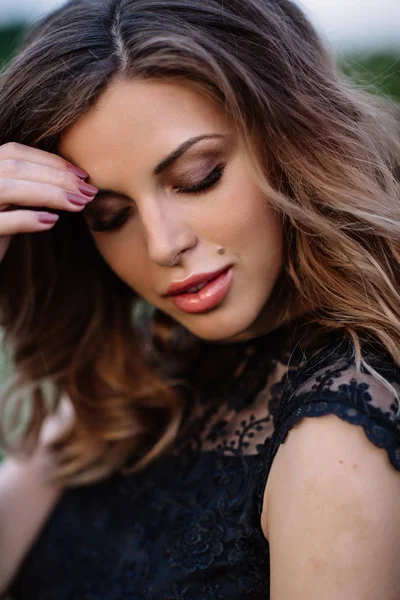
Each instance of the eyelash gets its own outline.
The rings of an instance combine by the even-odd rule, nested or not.
[[[199,193],[209,189],[220,180],[226,166],[221,164],[216,167],[204,180],[192,186],[188,187],[175,187],[177,193],[185,194],[183,193],[192,194]]]
[[[221,164],[216,167],[204,180],[190,187],[175,187],[174,190],[180,194],[199,194],[207,191],[213,187],[221,178],[226,166]],[[95,220],[91,228],[95,232],[106,232],[115,231],[122,227],[131,213],[131,207],[126,207],[116,215],[107,221]]]

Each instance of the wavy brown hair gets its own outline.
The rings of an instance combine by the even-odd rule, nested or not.
[[[0,144],[17,142],[57,153],[60,134],[96,103],[112,79],[116,77],[182,81],[211,98],[223,108],[251,156],[258,182],[273,206],[283,215],[287,243],[283,275],[290,288],[285,315],[295,298],[311,308],[310,318],[326,329],[343,329],[353,341],[358,366],[364,363],[361,339],[374,339],[384,346],[400,365],[400,192],[398,169],[400,162],[399,127],[394,103],[363,92],[341,73],[301,11],[287,0],[73,0],[33,27],[20,51],[0,79]],[[128,457],[134,457],[134,468],[140,468],[167,449],[178,433],[183,404],[175,380],[162,375],[145,353],[131,316],[140,299],[112,273],[96,250],[81,215],[65,214],[52,232],[14,237],[0,270],[0,302],[2,322],[14,353],[15,376],[3,400],[3,441],[10,450],[16,447],[12,424],[25,420],[17,444],[33,447],[45,415],[51,410],[50,389],[57,403],[64,392],[71,399],[77,417],[72,427],[53,445],[58,477],[72,485],[95,481],[124,466]],[[171,331],[165,316],[162,331]],[[29,396],[31,411],[23,413]]]

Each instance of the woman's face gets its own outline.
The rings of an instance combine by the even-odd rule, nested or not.
[[[253,180],[250,163],[242,145],[236,138],[225,114],[210,99],[182,84],[155,81],[113,81],[97,104],[66,132],[61,140],[60,154],[90,174],[89,182],[100,188],[99,194],[83,213],[99,251],[116,274],[143,298],[172,317],[197,336],[211,341],[228,340],[250,331],[264,310],[282,268],[283,239],[281,220]],[[193,289],[206,281],[206,285],[197,292]],[[192,292],[178,290],[183,286],[192,288]]]

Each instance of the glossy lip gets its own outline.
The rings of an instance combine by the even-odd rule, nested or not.
[[[181,282],[175,282],[171,284],[167,291],[164,295],[165,297],[177,295],[191,288],[216,278],[223,273],[232,267],[234,265],[227,265],[219,270],[212,273],[204,274],[196,274]]]

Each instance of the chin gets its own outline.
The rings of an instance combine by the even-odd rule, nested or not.
[[[215,342],[228,342],[237,337],[242,335],[251,328],[259,313],[257,310],[251,312],[247,307],[247,310],[233,311],[215,310],[208,313],[198,314],[189,319],[183,318],[179,320],[182,325],[195,336],[206,341]]]

